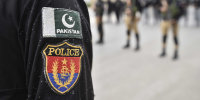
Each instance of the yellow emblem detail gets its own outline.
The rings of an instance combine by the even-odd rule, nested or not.
[[[63,65],[68,63],[67,62],[67,61],[64,57],[64,60],[62,60]]]
[[[61,78],[64,79],[65,79],[65,76],[69,76],[69,70],[66,65],[67,65],[67,61],[64,57],[64,60],[62,60],[63,65],[61,71]]]
[[[58,62],[56,59],[53,63],[53,67],[52,68],[54,81],[55,81],[58,86],[59,84],[59,88],[58,89],[62,88],[60,87],[64,87],[68,88],[67,85],[69,85],[72,81],[74,77],[75,71],[75,64],[71,59],[71,65],[70,66],[71,70],[71,74],[69,78],[64,82],[61,81],[58,76]],[[62,66],[61,73],[61,78],[65,78],[64,77],[69,75],[69,68],[68,70],[67,66]],[[67,61],[65,59],[61,62],[63,62],[63,64],[67,64]]]

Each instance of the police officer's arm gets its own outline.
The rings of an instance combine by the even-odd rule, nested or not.
[[[25,9],[21,19],[20,26],[20,34],[19,38],[21,42],[24,55],[24,59],[26,70],[26,74],[28,93],[28,100],[66,100],[64,99],[73,100],[93,100],[93,90],[91,77],[92,55],[91,33],[90,28],[88,12],[86,6],[84,2],[80,0],[31,0],[27,1]]]

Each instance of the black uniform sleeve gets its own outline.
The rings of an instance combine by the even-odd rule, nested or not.
[[[19,36],[21,47],[23,51],[26,73],[26,81],[28,92],[28,100],[89,100],[93,100],[94,97],[93,90],[91,74],[92,64],[92,52],[91,35],[89,17],[88,11],[84,1],[80,0],[29,0],[26,4],[23,14],[21,18]],[[63,17],[67,17],[65,21],[67,20],[76,22],[74,25],[82,30],[76,30],[72,27],[68,25],[68,30],[61,22],[62,20],[55,17],[60,15]],[[48,31],[45,27],[50,25],[56,29],[60,27],[60,32],[65,32],[55,36],[44,36],[44,31],[53,32],[50,28]],[[54,9],[54,14],[47,16],[43,9]],[[48,20],[52,19],[52,16],[55,16],[53,23],[46,24]],[[80,26],[77,26],[77,19],[78,21],[80,17]],[[81,31],[81,38],[76,35]],[[57,25],[57,23],[61,23],[62,25]],[[74,36],[74,32],[78,32]],[[70,33],[70,36],[66,35],[66,34]],[[46,15],[47,17],[42,18]],[[59,31],[54,31],[55,33]],[[77,14],[76,16],[73,14]],[[77,52],[74,50],[78,50]],[[71,16],[74,15],[75,17]]]
[[[24,0],[0,0],[0,48],[0,100],[25,100],[26,98],[25,72],[23,64],[23,58],[18,40],[18,29],[19,21],[24,5]]]

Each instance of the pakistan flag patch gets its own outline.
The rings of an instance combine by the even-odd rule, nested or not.
[[[82,37],[81,21],[79,12],[67,9],[61,8],[56,8],[44,7],[42,10],[42,18],[43,36],[45,38],[77,38],[81,39]]]

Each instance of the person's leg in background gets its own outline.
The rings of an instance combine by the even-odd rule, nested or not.
[[[99,36],[99,40],[96,42],[99,44],[103,44],[104,43],[103,38],[104,33],[103,30],[103,26],[102,17],[104,16],[97,16],[96,19],[97,25]]]
[[[133,29],[135,33],[136,43],[135,51],[141,50],[140,49],[140,39],[139,34],[138,27],[137,23],[138,25],[139,18],[138,20],[135,16],[133,23]]]
[[[166,55],[166,44],[168,31],[170,27],[170,22],[168,21],[162,21],[161,24],[161,28],[163,36],[162,37],[162,54],[161,52],[160,57],[165,57]]]
[[[125,46],[123,47],[125,48],[129,48],[130,46],[131,30],[132,24],[132,20],[131,15],[127,15],[125,19],[127,29],[126,34],[127,32],[127,42]]]
[[[176,21],[172,22],[173,36],[175,47],[173,59],[175,60],[178,59],[178,51],[179,47],[178,34],[178,23],[179,22]]]

